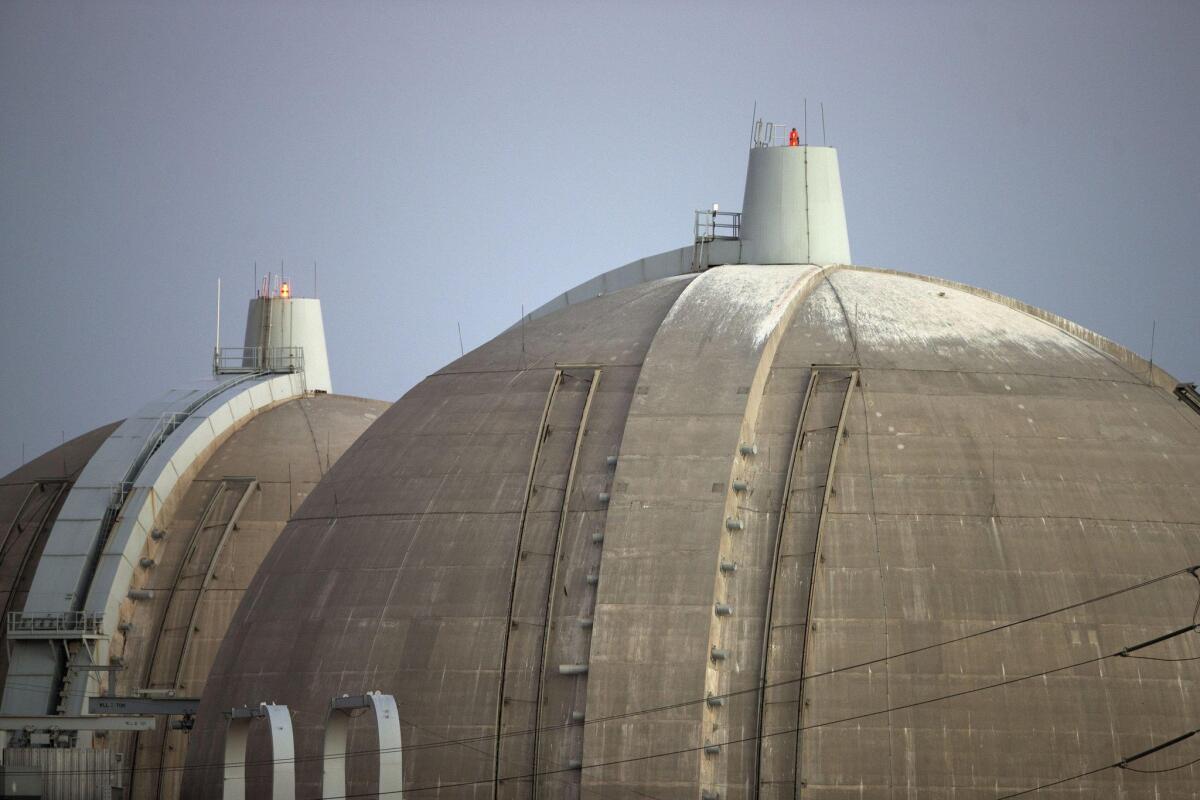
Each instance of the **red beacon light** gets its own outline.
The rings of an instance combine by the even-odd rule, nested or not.
[[[280,285],[280,297],[284,299],[290,299],[290,285],[286,282],[282,282]]]

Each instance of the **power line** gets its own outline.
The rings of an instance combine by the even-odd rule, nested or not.
[[[1115,765],[1107,765],[1083,773],[1053,781],[1049,783],[1039,785],[1033,788],[1002,796],[996,800],[1007,800],[1036,792],[1048,788],[1076,780],[1105,771],[1113,767]]]
[[[1127,766],[1123,768],[1129,771],[1142,774],[1158,774],[1172,772],[1200,763],[1200,757],[1176,766],[1161,769],[1149,770],[1139,769]]]
[[[712,696],[726,698],[828,676],[924,652],[1004,630],[1125,594],[1185,574],[1191,574],[1200,585],[1200,564],[1174,571],[1061,607],[932,644],[795,678]],[[655,713],[705,702],[710,698],[709,697],[589,719],[579,723],[564,723],[542,727],[540,731],[549,731]],[[469,743],[489,741],[508,736],[530,735],[533,731],[527,730],[404,746],[399,749],[406,752],[460,745],[472,750]],[[1147,656],[1134,656],[1130,654],[1150,645],[1178,635],[1192,628],[1184,628],[1111,654],[1053,670],[1044,674],[1061,671],[1119,655],[1135,658],[1152,658]],[[147,771],[181,771],[225,766],[224,762],[198,764],[164,768],[152,767],[129,769],[128,773]],[[318,760],[324,760],[325,755],[297,757],[289,760],[264,760],[240,762],[244,766]],[[395,747],[394,748],[349,751],[345,755],[368,755],[394,751]],[[840,721],[849,721],[897,710],[905,710],[906,706],[871,713]],[[1004,682],[939,698],[946,699],[964,694],[1004,685]],[[1017,682],[1025,678],[1017,678],[1008,682]]]
[[[401,721],[415,729],[420,730],[432,736],[441,737],[431,731],[408,720],[401,717],[397,717]],[[629,789],[636,795],[652,800],[660,800],[653,795],[647,794],[635,789]],[[463,745],[474,751],[490,758],[494,755],[490,752],[474,747],[467,745]],[[555,781],[564,785],[569,786],[573,784],[554,777]],[[583,791],[589,791],[594,792],[597,790],[584,788],[581,782],[578,787]],[[513,762],[509,759],[504,759],[510,763]],[[502,778],[499,780],[507,780],[507,778]]]
[[[812,674],[718,695],[586,720],[582,723],[566,723],[540,728],[545,731],[599,723],[678,708],[707,701],[711,697],[730,697],[828,676],[927,651],[1014,627],[1140,589],[1183,574],[1191,574],[1200,583],[1200,565],[1184,568],[1061,607],[943,641],[894,654],[839,667]],[[1147,656],[1133,656],[1134,652],[1197,629],[1193,624],[1118,651],[1042,672],[1011,679],[918,702],[884,709],[824,723],[766,734],[763,738],[856,720],[953,698],[1071,669],[1114,657],[1151,658]],[[398,750],[404,752],[458,745],[470,748],[469,743],[496,739],[500,736],[528,735],[533,732],[528,730],[494,735],[456,739],[398,748],[380,748],[346,752],[345,756],[378,754]],[[149,767],[126,772],[177,771],[239,765],[246,766],[319,760],[325,760],[326,755],[267,760],[193,764],[167,768]],[[740,741],[751,741],[758,737],[751,737]]]
[[[707,702],[711,699],[725,699],[834,675],[925,652],[1012,628],[1132,592],[1184,574],[1196,575],[1200,570],[1200,564],[1180,569],[1115,590],[1064,606],[939,642],[794,678],[765,683],[750,688],[657,706],[586,719],[581,723],[561,723],[540,728],[538,732],[547,732],[575,727],[600,724],[629,717],[653,714]],[[445,741],[441,743],[409,746],[414,750],[493,740],[505,737],[532,735],[534,729],[528,729]]]
[[[1022,676],[971,689],[857,715],[743,738],[707,744],[665,752],[582,765],[579,770],[595,769],[680,755],[703,750],[715,744],[721,746],[751,742],[766,738],[800,732],[858,720],[869,717],[912,708],[1049,675],[1115,657],[1150,644],[1144,643],[1072,664]],[[1121,767],[1131,762],[1172,746],[1196,734],[1199,730],[1194,730],[1115,763],[999,799],[1004,800],[1070,781],[1114,767]],[[485,780],[448,783],[411,788],[404,791],[415,792],[465,787],[494,782],[493,777]],[[506,781],[528,779],[570,771],[570,767],[505,777]],[[1189,625],[1151,641],[1160,641],[1196,630],[1195,626]],[[346,800],[359,797],[375,796],[374,793],[357,793],[334,797],[327,800]]]
[[[996,800],[1006,800],[1034,793],[1044,789],[1081,779],[1097,773],[1116,768],[1144,774],[1153,774],[1169,772],[1184,768],[1193,764],[1200,762],[1200,758],[1171,768],[1155,770],[1141,770],[1127,766],[1131,762],[1136,761],[1185,741],[1200,732],[1199,728],[1178,736],[1116,762],[1081,773],[1031,788],[1002,796]]]
[[[712,696],[710,698],[727,698],[829,676],[924,652],[1001,631],[1135,591],[1184,574],[1196,575],[1200,570],[1200,564],[1180,569],[1067,605],[950,639],[889,655],[794,678]],[[711,699],[706,697],[659,706],[588,719],[580,723],[561,723],[540,728],[541,733],[579,726],[593,725],[635,716],[652,714],[706,702]],[[532,729],[404,746],[401,751],[410,752],[459,745],[470,748],[469,743],[492,741],[503,737],[532,735]],[[374,750],[351,751],[347,755],[372,754],[386,751]],[[293,760],[319,760],[322,756],[299,757]],[[256,762],[244,762],[245,765],[271,763],[275,760],[263,760]],[[175,770],[190,769],[189,765],[167,769]],[[195,767],[219,766],[210,764]]]
[[[1200,656],[1196,656],[1179,658],[1172,658],[1145,656],[1128,656],[1131,658],[1141,660],[1145,660],[1163,662],[1173,662],[1171,663],[1186,662],[1200,660]]]
[[[506,776],[502,780],[527,779],[567,772],[577,769],[592,769],[673,756],[701,750],[713,744],[724,745],[738,744],[776,736],[802,732],[923,706],[1066,671],[1112,658],[1125,657],[1130,653],[1197,630],[1197,626],[1188,625],[1137,644],[1077,662],[939,696],[822,722],[729,741],[712,743],[671,751],[554,770]],[[324,754],[320,756],[296,757],[290,759],[192,764],[169,768],[164,771],[179,771],[215,767],[296,763],[304,761],[327,760]],[[417,788],[407,791],[420,791],[471,786],[494,782],[496,778],[490,777],[485,779]],[[398,748],[379,748],[350,752],[337,755],[367,755],[424,748],[411,746]],[[1191,735],[1187,734],[1179,739],[1129,758],[1126,762],[1139,758]],[[463,745],[472,740],[448,740],[436,746]],[[366,795],[346,795],[345,797],[357,797]],[[158,768],[145,768],[150,772]],[[71,774],[70,770],[58,774]]]

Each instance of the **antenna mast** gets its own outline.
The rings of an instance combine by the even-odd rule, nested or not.
[[[221,278],[217,277],[216,313],[215,351],[218,355],[220,351],[220,317],[221,295]]]

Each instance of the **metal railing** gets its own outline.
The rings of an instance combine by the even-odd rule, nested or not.
[[[9,639],[66,639],[103,638],[103,612],[64,611],[62,612],[9,612],[7,620],[7,635]]]
[[[712,210],[696,210],[695,215],[694,231],[695,241],[736,240],[740,238],[740,212],[728,212]]]
[[[1195,383],[1180,383],[1175,388],[1174,393],[1178,398],[1196,412],[1200,414],[1200,394]]]
[[[234,374],[289,373],[303,372],[304,367],[303,348],[298,346],[264,347],[224,347],[214,348],[213,359],[213,375]]]
[[[755,121],[752,139],[752,147],[757,148],[762,147],[787,146],[792,127],[781,123],[767,122],[760,119]]]
[[[189,411],[164,412],[157,421],[147,436],[133,465],[140,473],[140,468],[161,445],[190,415]],[[109,508],[110,512],[118,512],[123,505],[134,484],[133,479],[127,479],[112,486]],[[135,471],[131,468],[130,472],[136,475]]]

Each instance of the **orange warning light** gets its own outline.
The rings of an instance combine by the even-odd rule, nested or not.
[[[282,282],[280,285],[280,297],[285,299],[290,298],[290,285],[286,282]]]

